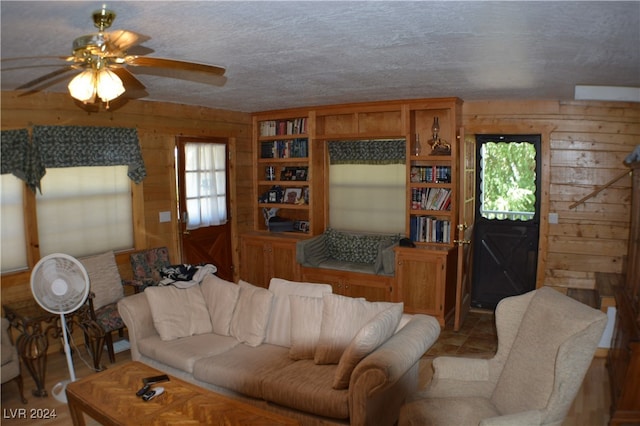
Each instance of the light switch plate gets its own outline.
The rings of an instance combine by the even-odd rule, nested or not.
[[[164,222],[170,222],[171,220],[171,212],[169,211],[164,211],[159,213],[159,222],[163,223]]]
[[[558,224],[558,213],[549,213],[549,215],[548,219],[550,224]]]

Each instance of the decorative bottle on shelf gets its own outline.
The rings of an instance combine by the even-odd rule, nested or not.
[[[415,137],[415,141],[413,153],[415,156],[419,156],[421,153],[421,146],[419,138],[419,134],[416,133]]]
[[[432,148],[432,149],[439,144],[439,128],[440,130],[439,123],[439,118],[435,115],[434,120],[432,126],[432,134],[433,134],[432,138],[429,142]]]

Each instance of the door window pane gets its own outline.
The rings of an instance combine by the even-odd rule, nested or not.
[[[187,213],[188,214],[187,229],[196,229],[201,227],[221,225],[227,222],[226,182],[226,145],[217,143],[190,143],[185,143],[185,180],[186,186],[185,193]]]
[[[481,177],[480,212],[483,217],[489,219],[503,219],[528,221],[534,219],[536,202],[536,152],[534,144],[525,142],[520,143],[488,142],[481,145],[481,164],[482,170]]]

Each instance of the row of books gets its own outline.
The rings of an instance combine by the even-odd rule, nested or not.
[[[411,182],[440,183],[451,183],[451,166],[443,166],[435,165],[433,166],[413,166],[410,170],[410,178]]]
[[[303,134],[307,133],[307,118],[295,118],[297,119],[277,120],[260,121],[260,136],[292,135],[299,134]]]
[[[427,216],[412,216],[410,220],[410,237],[413,242],[427,242],[450,243],[451,225],[450,221]]]
[[[412,188],[411,210],[450,210],[451,200],[451,189],[445,188]]]
[[[271,141],[261,143],[261,158],[278,158],[282,159],[287,158],[304,158],[308,157],[308,139],[304,138],[297,139]]]

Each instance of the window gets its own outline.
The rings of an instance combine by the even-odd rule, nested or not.
[[[188,218],[187,229],[194,229],[202,227],[220,225],[227,222],[226,183],[226,145],[219,143],[199,143],[187,142],[185,146],[185,160],[186,206]]]
[[[529,221],[533,219],[536,211],[536,149],[534,144],[526,142],[486,142],[481,145],[480,156],[481,171],[480,212],[482,217],[489,219],[503,219]]]
[[[398,233],[405,233],[405,220],[406,168],[404,164],[387,164],[381,165],[359,164],[331,164],[329,170],[329,209],[330,226],[337,229],[363,232]]]
[[[27,268],[27,258],[23,204],[23,198],[24,182],[11,174],[0,175],[1,190],[0,195],[0,240],[2,243],[1,256],[0,260],[3,273]]]
[[[40,251],[41,257],[58,251],[74,256],[84,256],[111,250],[127,249],[134,247],[131,184],[127,174],[127,166],[50,168],[42,180],[42,194],[36,194],[36,203]]]

